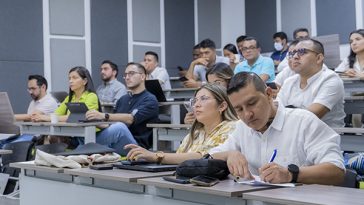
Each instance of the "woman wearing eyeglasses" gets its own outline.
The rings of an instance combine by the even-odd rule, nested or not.
[[[240,133],[238,129],[239,125],[238,119],[234,109],[229,101],[225,90],[221,86],[214,84],[206,84],[197,90],[194,97],[191,102],[196,119],[192,125],[190,132],[184,139],[181,144],[176,153],[151,152],[139,146],[132,144],[126,145],[125,149],[131,148],[127,156],[128,160],[134,160],[143,159],[152,162],[156,162],[166,164],[178,164],[188,159],[195,159],[200,158],[212,148],[224,142],[227,138]]]

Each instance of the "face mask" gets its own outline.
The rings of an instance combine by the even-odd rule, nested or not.
[[[283,45],[280,43],[275,42],[274,45],[275,50],[280,51],[283,49]]]

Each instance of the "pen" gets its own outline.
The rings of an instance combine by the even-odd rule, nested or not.
[[[269,161],[269,163],[273,162],[277,154],[277,149],[274,149],[271,157]]]

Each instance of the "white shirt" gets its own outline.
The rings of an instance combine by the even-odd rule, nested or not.
[[[46,94],[45,96],[37,101],[32,100],[29,105],[27,112],[27,114],[30,114],[34,112],[35,111],[39,111],[43,113],[44,114],[48,114],[52,113],[57,109],[58,105],[56,101],[50,94]]]
[[[206,82],[206,73],[208,68],[206,66],[202,65],[195,65],[194,70],[194,76],[198,78],[197,79],[203,82]],[[222,62],[228,65],[230,65],[230,61],[229,58],[221,56],[216,56],[216,59],[214,64]]]
[[[278,72],[281,72],[288,67],[289,67],[288,61],[287,57],[285,58],[278,64],[277,69]],[[287,54],[288,56],[288,53]]]
[[[163,90],[167,89],[171,89],[171,85],[169,77],[169,75],[166,69],[161,67],[156,67],[153,71],[153,72],[149,74],[149,79],[158,79],[161,84],[161,86]]]
[[[309,106],[315,103],[320,104],[331,110],[323,116],[321,120],[323,121],[331,127],[344,127],[344,119],[346,115],[344,111],[344,87],[343,82],[337,74],[333,71],[327,68],[323,67],[320,71],[308,79],[307,86],[303,89],[300,88],[300,75],[295,75],[287,79],[278,94],[277,99],[285,106],[293,105],[295,107],[304,109],[308,109]]]
[[[279,85],[282,86],[283,86],[285,80],[290,77],[296,74],[289,66],[286,67],[282,69],[284,70],[282,70],[277,74],[275,79],[274,82]]]
[[[295,164],[298,166],[309,166],[327,162],[333,164],[341,169],[345,169],[343,158],[340,149],[340,136],[333,130],[320,120],[312,113],[308,111],[300,109],[289,109],[279,105],[276,115],[272,123],[263,134],[254,130],[246,125],[240,130],[241,135],[230,137],[221,145],[210,150],[210,154],[227,151],[236,150],[241,152],[246,158],[248,162],[250,172],[255,175],[259,175],[257,170],[269,161],[274,149],[278,149],[274,162],[286,168],[290,164]]]
[[[348,58],[345,58],[339,65],[335,70],[335,71],[340,72],[344,72],[348,70],[349,68],[349,63]],[[358,72],[363,72],[363,68],[361,68],[359,62],[357,58],[356,59],[354,63],[353,68],[353,69]]]

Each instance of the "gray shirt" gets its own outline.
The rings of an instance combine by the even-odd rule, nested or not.
[[[206,79],[206,72],[208,68],[206,66],[202,65],[196,65],[194,68],[194,74],[198,79],[199,80],[204,82],[208,81]],[[214,64],[222,62],[228,65],[230,64],[230,62],[229,58],[221,56],[216,56],[216,59]]]
[[[117,100],[127,93],[126,88],[123,84],[116,79],[115,79],[108,82],[101,84],[97,89],[97,94],[100,101],[101,102],[111,102],[116,103]]]

